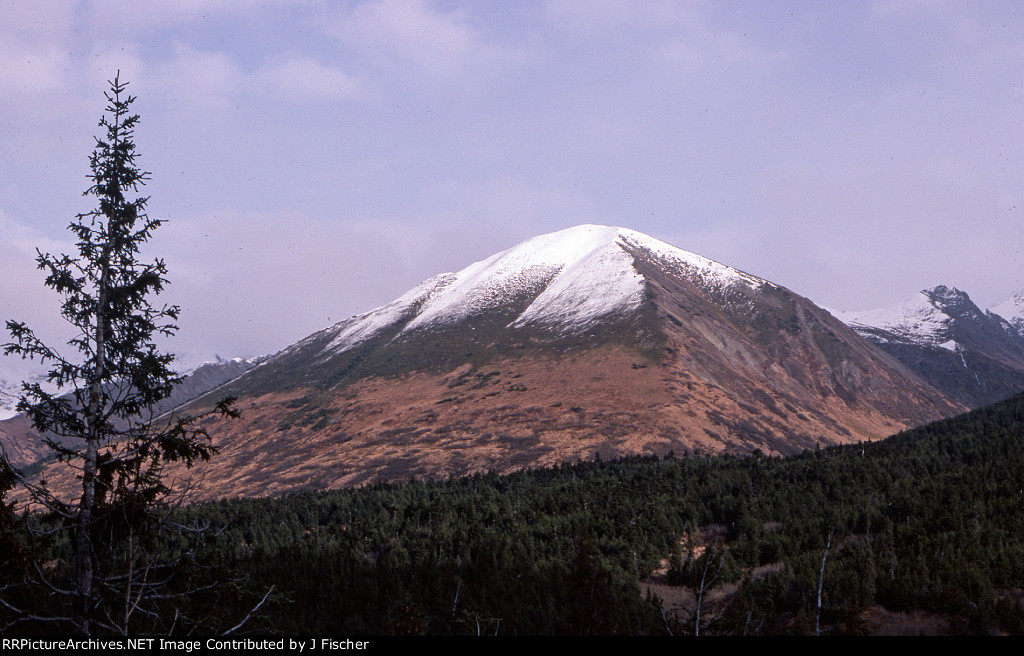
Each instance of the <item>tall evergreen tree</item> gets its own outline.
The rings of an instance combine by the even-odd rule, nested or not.
[[[76,472],[82,486],[76,500],[23,479],[34,500],[56,514],[73,537],[74,565],[70,581],[51,581],[45,569],[37,568],[37,583],[70,600],[66,616],[52,613],[45,618],[70,622],[74,631],[128,633],[134,618],[158,616],[157,601],[169,597],[163,589],[173,579],[154,533],[166,526],[161,517],[173,492],[163,477],[166,464],[178,460],[187,467],[211,457],[217,450],[194,417],[157,417],[156,404],[167,398],[181,379],[171,368],[174,357],[157,349],[155,337],[175,334],[179,307],[153,304],[166,285],[166,266],[161,258],[148,263],[140,262],[140,248],[162,222],[146,216],[147,197],[132,197],[150,176],[136,165],[134,130],[140,118],[129,110],[134,100],[117,75],[105,95],[108,102],[90,161],[90,185],[83,195],[95,197],[97,209],[76,216],[69,228],[76,238],[77,256],[38,253],[37,266],[46,272],[45,284],[63,296],[61,315],[76,329],[66,355],[44,343],[25,323],[6,322],[13,341],[4,346],[5,353],[49,362],[48,378],[60,391],[50,394],[37,383],[25,383],[17,410],[27,413],[59,460]],[[229,399],[217,409],[232,414]]]

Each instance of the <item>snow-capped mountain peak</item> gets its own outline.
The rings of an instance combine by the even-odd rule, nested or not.
[[[994,402],[1020,391],[1024,382],[1024,335],[1004,314],[1014,316],[1013,310],[1019,306],[1012,300],[987,312],[979,308],[966,293],[951,287],[939,286],[922,292],[895,308],[860,312],[839,312],[834,314],[862,335],[953,398],[972,406]]]
[[[575,327],[585,325],[598,318],[637,306],[642,299],[643,279],[633,268],[633,258],[618,244],[624,229],[602,226],[584,225],[553,233],[538,236],[474,264],[454,274],[450,286],[428,299],[417,316],[403,331],[408,332],[438,324],[449,324],[502,307],[521,309],[510,325],[521,326],[534,323]]]
[[[1004,302],[994,307],[990,308],[990,312],[999,316],[1006,320],[1013,326],[1024,336],[1024,289]]]
[[[337,325],[332,348],[342,350],[371,336],[403,317],[415,314],[400,332],[405,334],[459,322],[498,309],[513,312],[509,327],[544,326],[575,333],[602,318],[638,307],[644,299],[644,279],[634,267],[637,256],[655,258],[661,265],[685,271],[706,285],[719,287],[735,284],[757,287],[768,283],[760,279],[626,228],[595,225],[581,225],[529,239],[507,250],[475,263],[458,272],[435,276],[391,303]]]
[[[905,340],[928,344],[952,351],[956,349],[956,343],[952,338],[950,327],[951,318],[946,310],[962,301],[967,295],[956,289],[940,285],[934,288],[924,290],[894,307],[857,311],[833,311],[834,315],[848,325],[861,332],[873,329],[880,329]]]

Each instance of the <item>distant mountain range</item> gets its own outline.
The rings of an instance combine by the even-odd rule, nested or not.
[[[205,497],[259,496],[417,476],[453,476],[489,470],[505,471],[578,459],[641,453],[790,453],[823,445],[873,440],[1024,388],[1023,314],[1019,301],[1005,319],[977,309],[962,292],[938,287],[891,313],[837,313],[844,320],[785,288],[625,228],[585,225],[533,238],[455,273],[436,275],[386,305],[319,331],[217,386],[215,397],[237,395],[242,418],[208,423],[222,451],[203,472]],[[194,411],[212,403],[199,398],[187,407]]]
[[[965,292],[944,285],[923,291],[894,308],[861,312],[833,312],[836,316],[951,398],[972,407],[993,403],[1024,390],[1024,292],[989,311],[981,310]]]
[[[199,398],[250,369],[266,358],[221,360],[205,363],[189,373],[171,395],[154,408],[157,414],[169,412],[185,403]],[[21,391],[20,379],[16,384],[8,384],[4,393],[11,410],[7,416],[0,420],[0,444],[6,451],[14,466],[23,466],[48,455],[48,450],[42,438],[25,415],[15,414],[13,410]],[[24,377],[30,381],[45,382],[43,377],[35,368],[28,368],[32,375]]]

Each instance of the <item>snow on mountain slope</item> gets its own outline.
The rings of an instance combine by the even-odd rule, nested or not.
[[[328,348],[334,351],[341,351],[369,338],[415,311],[432,296],[450,286],[455,279],[454,274],[441,274],[432,277],[390,303],[335,325],[337,331]]]
[[[1024,389],[1024,338],[1017,327],[1000,314],[1012,314],[1013,302],[989,311],[982,310],[963,291],[943,286],[924,291],[896,308],[863,312],[838,312],[834,314],[862,335],[949,396],[971,407],[976,407],[1003,399]]]
[[[343,351],[412,312],[416,315],[402,329],[401,334],[459,322],[496,309],[526,305],[509,323],[509,328],[536,325],[555,327],[567,332],[577,332],[601,318],[638,307],[644,299],[644,278],[634,269],[634,256],[626,247],[640,251],[677,269],[685,269],[704,284],[719,287],[738,283],[757,288],[767,282],[629,229],[608,226],[582,225],[530,239],[510,249],[473,264],[456,273],[436,276],[389,304],[337,325],[332,348]]]
[[[1006,301],[990,309],[990,312],[999,316],[1006,320],[1012,325],[1024,336],[1024,291],[1021,291]]]
[[[963,344],[959,344],[957,334],[963,335],[966,324],[978,326],[999,326],[995,333],[999,335],[1007,334],[1013,339],[1019,339],[1021,330],[1024,326],[1024,292],[987,311],[983,311],[974,304],[966,293],[957,289],[939,285],[934,288],[923,291],[896,307],[857,312],[832,311],[835,316],[863,334],[869,334],[874,341],[905,341],[927,346],[936,346],[951,351],[962,350]]]
[[[944,306],[931,295],[931,290],[924,290],[895,307],[860,311],[830,311],[839,319],[859,332],[871,329],[880,329],[888,332],[899,339],[936,346],[952,351],[956,351],[956,343],[951,339],[950,326],[951,317],[944,311]]]
[[[185,372],[183,383],[176,387],[169,398],[156,404],[157,413],[171,409],[240,375],[266,358],[263,356],[246,360],[239,358],[204,363],[196,368]],[[44,390],[50,393],[71,393],[72,387],[66,387],[62,390],[47,380],[49,368],[35,360],[23,360],[15,356],[0,357],[0,421],[11,418],[18,414],[15,410],[22,392],[22,382],[39,383]]]
[[[512,306],[521,298],[533,301],[510,325],[537,323],[581,326],[608,314],[636,307],[642,299],[643,278],[632,269],[632,258],[616,244],[621,229],[586,225],[536,237],[470,266],[455,274],[453,284],[442,293],[428,300],[417,317],[404,330],[408,332],[438,323],[450,324],[496,308]]]

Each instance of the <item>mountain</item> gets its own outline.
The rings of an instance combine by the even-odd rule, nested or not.
[[[13,408],[21,391],[21,380],[10,372],[24,371],[24,368],[10,362],[22,362],[11,357],[0,361],[6,368],[6,378],[18,378],[17,383],[10,386],[11,410],[10,415],[0,420],[0,445],[5,449],[12,464],[19,467],[29,464],[50,454],[42,436],[34,429],[26,415],[13,413]],[[209,393],[265,360],[261,357],[247,360],[238,358],[205,363],[187,374],[170,397],[153,407],[157,414],[169,412],[188,402]],[[28,369],[41,382],[46,378],[35,369]],[[27,380],[34,380],[29,376],[23,376]]]
[[[503,471],[579,459],[637,453],[789,453],[822,445],[874,439],[963,409],[812,302],[780,286],[625,228],[585,225],[534,238],[459,271],[435,276],[384,306],[326,328],[290,346],[217,391],[239,397],[240,420],[211,421],[208,427],[222,451],[203,473],[206,496],[267,495],[413,476],[449,476],[489,470]]]
[[[998,315],[1003,318],[1014,327],[1020,335],[1024,335],[1024,291],[1021,291],[1006,301],[990,309],[991,313]]]
[[[193,400],[212,392],[266,360],[268,356],[260,356],[248,359],[238,358],[226,360],[217,357],[216,361],[204,363],[184,376],[182,382],[177,386],[169,397],[154,407],[157,414],[169,412]]]
[[[36,360],[24,360],[20,358],[0,355],[0,444],[13,464],[20,466],[33,462],[47,454],[47,449],[40,436],[33,429],[30,421],[23,415],[19,415],[16,410],[22,390],[22,382],[37,383],[50,392],[56,391],[56,387],[47,383],[45,368]]]
[[[980,309],[965,292],[945,285],[922,291],[895,308],[856,312],[835,312],[836,316],[950,397],[971,407],[977,407],[1001,400],[1024,390],[1024,334],[1020,331],[1021,317],[1006,319],[999,315],[1005,311],[1013,318],[1014,299],[988,312]],[[1024,297],[1022,293],[1015,298],[1018,302]]]
[[[299,385],[331,385],[360,378],[368,373],[402,372],[417,369],[441,371],[466,362],[482,362],[497,355],[538,343],[568,349],[610,338],[616,330],[638,331],[653,339],[648,327],[639,319],[648,294],[645,278],[634,265],[639,251],[677,268],[684,267],[696,282],[710,290],[736,285],[757,288],[767,282],[629,230],[586,225],[534,238],[459,271],[434,276],[389,304],[320,331],[284,350],[247,378],[248,390],[261,388],[261,380],[273,389]]]

